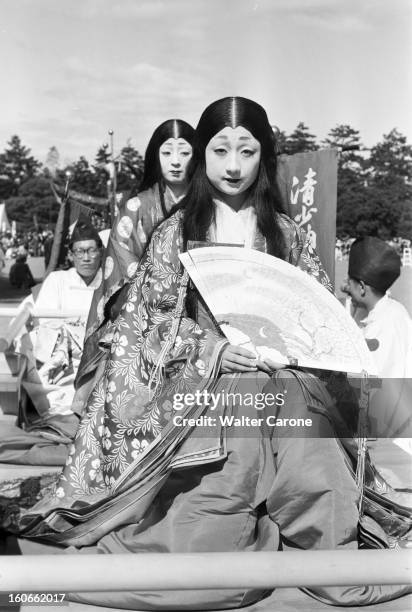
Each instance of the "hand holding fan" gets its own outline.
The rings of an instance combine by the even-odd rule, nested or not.
[[[281,363],[355,373],[367,372],[372,375],[376,373],[373,361],[361,332],[339,301],[324,287],[308,274],[284,261],[261,252],[245,248],[216,246],[194,249],[180,255],[182,262],[230,343],[253,350],[261,360],[267,359]]]

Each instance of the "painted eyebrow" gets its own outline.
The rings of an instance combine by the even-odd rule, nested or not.
[[[213,140],[228,140],[228,137],[225,135],[218,135],[214,137]],[[241,136],[240,135],[239,140],[246,141],[251,141],[251,137],[247,136]]]

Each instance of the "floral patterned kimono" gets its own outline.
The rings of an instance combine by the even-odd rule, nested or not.
[[[76,387],[80,388],[84,380],[90,379],[101,359],[102,355],[99,346],[99,342],[105,335],[110,327],[105,310],[108,302],[115,300],[115,296],[123,287],[127,288],[128,284],[135,274],[138,265],[154,229],[160,224],[176,202],[171,191],[166,187],[162,200],[158,183],[151,188],[126,201],[121,205],[113,225],[105,252],[103,266],[103,281],[94,294],[89,314],[83,354],[76,379]],[[76,393],[74,412],[82,413],[89,389],[89,385]],[[122,300],[121,294],[117,299]]]
[[[278,550],[279,546],[306,549],[357,548],[358,491],[325,412],[329,400],[324,386],[314,375],[311,393],[303,393],[292,369],[271,378],[264,373],[219,375],[223,349],[227,344],[198,299],[193,316],[192,298],[178,255],[182,251],[181,210],[158,227],[134,277],[125,305],[117,320],[115,333],[103,374],[90,397],[67,462],[52,494],[33,507],[23,518],[21,528],[23,550],[32,553],[37,539],[50,544],[41,550],[48,553],[55,544],[70,546],[69,551],[112,553],[232,551]],[[263,425],[234,429],[216,423],[201,429],[192,425],[173,425],[173,400],[175,393],[241,391],[287,391],[289,416],[307,416],[309,409],[319,436],[274,439]],[[200,610],[244,606],[267,595],[267,591],[246,589],[214,590],[78,594],[70,596],[77,601],[138,610]],[[330,284],[302,231],[285,215],[279,217],[286,244],[285,259],[316,277],[325,287]],[[321,588],[309,593],[325,602],[350,605],[383,601],[402,592],[395,587]],[[200,401],[179,411],[182,417],[197,418],[208,413],[209,407]],[[221,405],[220,414],[247,415],[252,410],[238,405]],[[265,250],[265,239],[256,231],[254,248]],[[152,398],[149,386],[157,387]]]

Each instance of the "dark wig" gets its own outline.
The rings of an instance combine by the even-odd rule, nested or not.
[[[170,138],[184,138],[191,146],[193,142],[195,131],[191,125],[180,119],[169,119],[157,127],[150,139],[145,153],[143,178],[139,188],[139,193],[153,187],[157,182],[159,185],[162,208],[164,209],[164,201],[163,196],[166,186],[162,175],[159,156],[159,150],[162,144]]]
[[[226,127],[234,128],[241,126],[250,131],[261,145],[261,158],[258,175],[250,190],[250,199],[255,208],[257,216],[257,227],[266,240],[269,253],[283,259],[285,255],[284,239],[278,223],[278,214],[284,210],[276,178],[276,140],[264,109],[254,101],[241,97],[227,97],[214,102],[206,108],[199,121],[193,143],[193,153],[189,169],[192,179],[186,196],[180,204],[184,209],[183,235],[185,248],[189,240],[205,241],[208,230],[214,219],[215,209],[213,201],[213,190],[206,174],[205,150],[210,140],[220,131]]]

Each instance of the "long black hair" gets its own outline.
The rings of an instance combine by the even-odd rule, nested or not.
[[[183,234],[185,249],[189,240],[205,241],[208,230],[214,219],[215,209],[213,201],[213,190],[206,174],[205,150],[212,137],[226,127],[234,128],[241,126],[250,131],[261,145],[261,157],[258,175],[256,180],[250,189],[250,199],[255,208],[257,217],[257,227],[266,240],[269,253],[284,259],[285,255],[285,242],[278,221],[280,212],[283,212],[283,206],[276,178],[277,163],[276,158],[276,139],[264,109],[254,101],[241,97],[228,97],[219,100],[208,106],[202,114],[196,129],[193,145],[193,153],[189,169],[191,181],[187,194],[180,204],[184,209]]]
[[[160,197],[163,210],[166,216],[164,204],[164,193],[166,185],[162,175],[159,156],[159,150],[162,144],[170,138],[182,138],[192,145],[194,138],[195,131],[193,127],[182,119],[169,119],[158,126],[153,133],[146,149],[144,161],[144,171],[142,181],[139,187],[139,193],[153,187],[157,182],[159,185]]]

